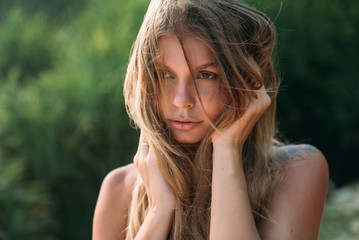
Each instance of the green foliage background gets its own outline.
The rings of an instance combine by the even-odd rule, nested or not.
[[[148,2],[144,0],[108,0],[104,1],[86,0],[73,1],[67,0],[44,0],[22,1],[1,0],[0,5],[0,239],[52,239],[90,239],[93,212],[102,179],[110,170],[131,162],[136,145],[138,133],[130,127],[123,101],[122,86],[130,49],[143,18]],[[359,2],[344,0],[325,1],[321,0],[281,1],[253,0],[248,2],[270,15],[277,26],[279,39],[278,48],[278,62],[283,81],[279,97],[278,109],[279,127],[285,138],[293,142],[308,142],[320,148],[328,158],[332,177],[338,186],[358,178],[359,164],[356,160],[356,148],[359,144],[359,123],[358,50]]]

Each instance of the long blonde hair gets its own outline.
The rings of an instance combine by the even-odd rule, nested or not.
[[[208,239],[209,233],[211,202],[212,154],[211,138],[215,131],[231,124],[242,115],[245,107],[242,103],[257,89],[264,84],[272,101],[271,105],[255,125],[245,144],[243,152],[243,166],[246,176],[249,197],[254,216],[258,223],[269,195],[280,178],[281,174],[280,166],[273,153],[275,126],[275,108],[277,89],[277,82],[273,68],[272,55],[276,40],[276,33],[272,22],[262,13],[234,0],[152,0],[150,4],[133,48],[124,86],[124,93],[127,110],[134,122],[145,134],[156,155],[158,165],[164,177],[177,195],[177,204],[175,215],[169,235],[169,239]],[[192,37],[205,43],[213,54],[220,73],[221,83],[227,91],[229,102],[222,114],[213,123],[213,127],[197,146],[184,146],[173,140],[159,117],[159,99],[161,88],[161,74],[157,72],[158,44],[159,37],[175,33],[182,44],[183,37]],[[126,239],[134,239],[147,213],[148,207],[148,200],[143,184],[138,181],[133,192],[132,203],[129,212]]]

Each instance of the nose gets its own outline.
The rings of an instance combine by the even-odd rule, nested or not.
[[[195,97],[196,91],[194,86],[191,80],[179,80],[176,85],[174,89],[174,92],[173,103],[175,107],[184,109],[193,107],[195,103]]]

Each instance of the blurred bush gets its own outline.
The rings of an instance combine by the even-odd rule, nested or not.
[[[50,203],[48,193],[45,189],[47,187],[45,182],[25,180],[23,177],[24,173],[24,167],[22,159],[12,159],[11,162],[0,159],[0,239],[4,240],[9,239],[26,239],[30,240],[45,239],[52,239],[49,230],[51,229],[54,222],[50,213]]]
[[[92,217],[100,185],[106,173],[115,168],[131,162],[136,146],[138,132],[130,128],[123,101],[122,86],[130,49],[143,18],[148,2],[144,0],[109,0],[100,2],[95,0],[67,1],[52,0],[12,1],[5,0],[0,2],[0,230],[0,239],[91,239]],[[338,185],[343,184],[356,177],[359,163],[355,162],[355,146],[359,146],[358,111],[356,107],[359,103],[357,75],[358,35],[359,2],[318,0],[286,1],[253,0],[249,3],[256,6],[275,18],[279,39],[278,58],[283,81],[279,97],[278,114],[281,130],[290,141],[307,141],[319,147],[328,158],[332,176]]]
[[[0,30],[0,81],[5,81],[9,78],[11,74],[17,74],[18,81],[21,82],[35,77],[40,73],[52,67],[55,52],[56,44],[53,44],[54,39],[53,38],[52,28],[46,22],[45,17],[39,14],[30,19],[26,19],[23,15],[23,11],[19,8],[14,8],[9,11],[7,19],[2,22]]]
[[[77,17],[76,16],[82,10],[87,7],[87,0],[75,0],[77,1],[69,0],[34,0],[28,1],[30,0],[0,0],[0,20],[2,17],[6,18],[8,13],[9,9],[16,7],[21,7],[23,13],[30,16],[34,14],[43,13],[49,16],[49,20],[52,20],[53,23],[65,22]]]
[[[297,1],[286,0],[282,1],[250,1],[256,3],[258,7],[268,13],[274,21],[278,32],[278,59],[280,71],[282,75],[282,83],[278,98],[278,109],[279,129],[286,139],[293,142],[308,142],[318,147],[325,155],[329,163],[331,177],[339,187],[359,177],[359,164],[357,160],[356,152],[359,145],[359,83],[358,79],[359,73],[359,49],[358,45],[359,39],[359,1],[341,0],[326,1],[322,0],[312,1],[307,0]]]
[[[336,189],[331,192],[327,201],[325,208],[323,220],[320,231],[319,239],[328,240],[352,240],[359,239],[359,182],[357,181],[342,187]]]
[[[55,27],[47,20],[50,16],[40,11],[27,16],[19,6],[9,10],[7,16],[0,24],[1,33],[0,42],[1,75],[0,88],[0,135],[1,169],[7,170],[6,166],[21,159],[21,170],[18,174],[20,179],[13,180],[9,186],[30,196],[10,205],[14,197],[8,186],[0,194],[1,239],[44,239],[90,239],[91,233],[92,217],[100,185],[104,177],[110,170],[128,163],[132,160],[138,133],[130,128],[123,101],[122,90],[124,75],[131,45],[141,20],[137,15],[143,15],[146,7],[145,2],[133,1],[109,1],[105,4],[89,0],[87,8],[72,21],[60,26]],[[43,226],[38,216],[34,214],[24,217],[25,213],[33,212],[40,206],[44,207],[50,221]],[[27,226],[35,226],[32,230],[22,226],[25,219]],[[37,204],[32,204],[31,199],[36,199]],[[42,185],[33,185],[29,183],[41,183]],[[44,235],[35,235],[36,231]]]

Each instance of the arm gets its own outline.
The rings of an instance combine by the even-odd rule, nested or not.
[[[149,203],[148,212],[143,223],[142,224],[139,231],[136,236],[135,240],[147,239],[145,240],[155,239],[153,240],[167,239],[173,219],[174,212],[176,205],[176,197],[174,191],[168,184],[161,173],[157,165],[155,155],[152,149],[146,140],[143,133],[141,133],[140,141],[138,150],[134,159],[135,164],[141,178],[145,187]]]
[[[269,106],[271,102],[266,90],[263,87],[256,92],[257,98],[252,98],[243,116],[226,129],[218,133],[212,138],[213,148],[213,166],[212,189],[211,215],[210,236],[210,240],[222,239],[220,240],[233,239],[260,239],[252,213],[247,190],[245,177],[242,165],[242,152],[243,146],[249,134],[260,117]]]
[[[125,239],[125,230],[127,226],[127,217],[132,198],[132,193],[137,177],[141,177],[143,181],[149,201],[149,211],[135,239],[154,239],[158,240],[167,238],[171,224],[176,202],[176,197],[172,190],[162,176],[158,168],[152,151],[141,134],[139,146],[134,160],[135,164],[131,164],[125,167],[119,168],[113,171],[107,175],[101,187],[95,211],[93,223],[93,240],[114,240]]]
[[[212,206],[211,215],[210,238],[211,240],[220,239],[259,239],[259,235],[256,228],[250,205],[246,186],[246,182],[239,154],[234,152],[226,151],[220,151],[214,150],[213,157],[213,168],[212,191]],[[233,164],[235,159],[238,163]]]
[[[152,209],[154,208],[150,209],[137,235],[136,236],[135,240],[139,240],[144,239],[149,240],[153,239],[154,240],[167,239],[169,232],[173,216],[173,211],[169,211],[168,209]]]

